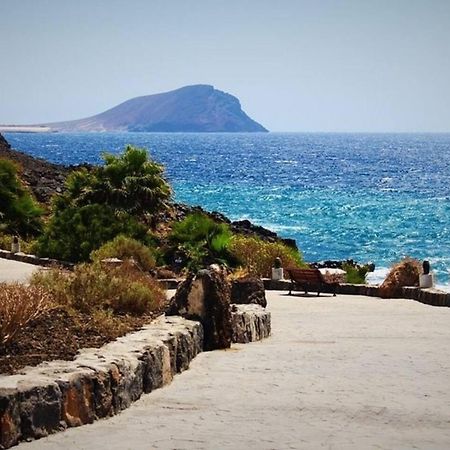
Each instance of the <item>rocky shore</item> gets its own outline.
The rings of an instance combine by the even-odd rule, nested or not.
[[[0,133],[0,158],[10,159],[19,165],[21,178],[30,189],[39,202],[48,205],[51,199],[54,194],[63,192],[66,178],[73,171],[83,167],[89,169],[93,165],[86,164],[75,166],[67,166],[51,163],[45,160],[34,157],[12,148],[5,138]],[[254,224],[247,220],[236,221],[232,221],[224,215],[218,212],[212,212],[206,211],[199,206],[192,206],[175,202],[170,205],[170,209],[159,217],[158,221],[165,223],[175,220],[180,221],[193,212],[201,212],[209,216],[217,222],[223,222],[229,224],[233,232],[248,235],[253,235],[270,242],[280,241],[294,248],[297,248],[295,240],[281,238],[274,232],[263,227]]]

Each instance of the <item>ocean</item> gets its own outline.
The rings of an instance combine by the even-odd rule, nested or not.
[[[377,274],[381,276],[391,264],[406,256],[429,260],[440,284],[450,284],[450,134],[394,134],[276,133],[235,134],[157,133],[38,133],[34,134],[5,133],[6,138],[14,148],[50,161],[64,164],[101,163],[101,152],[119,153],[127,143],[147,148],[154,159],[165,165],[167,177],[173,185],[175,200],[221,212],[234,220],[246,219],[275,231],[282,236],[296,239],[306,261],[354,259],[359,262],[373,262],[379,270]]]

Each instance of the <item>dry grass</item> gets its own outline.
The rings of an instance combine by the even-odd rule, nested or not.
[[[118,267],[107,267],[100,263],[82,264],[76,267],[73,273],[63,271],[55,269],[35,274],[31,281],[32,285],[41,286],[50,292],[56,303],[74,310],[91,315],[100,311],[110,311],[114,314],[129,314],[137,316],[157,312],[164,306],[166,299],[165,292],[154,278],[143,272],[131,262],[126,261]]]
[[[422,271],[421,263],[417,260],[409,258],[406,258],[393,266],[386,278],[379,288],[380,296],[386,298],[398,297],[402,295],[401,288],[405,286],[419,286],[419,277]]]
[[[304,263],[299,252],[279,242],[267,242],[254,237],[248,237],[240,235],[235,235],[232,239],[229,248],[230,253],[235,257],[249,274],[262,277],[270,277],[272,268],[277,257],[281,259],[283,268],[292,267],[303,267]]]
[[[51,295],[44,288],[37,286],[25,286],[18,284],[14,284],[0,283],[0,345],[4,345],[11,341],[17,333],[29,324],[29,322],[38,318],[51,307]]]

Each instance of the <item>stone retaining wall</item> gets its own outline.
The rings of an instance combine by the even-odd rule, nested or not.
[[[0,375],[0,448],[8,448],[23,440],[39,438],[66,428],[91,423],[97,419],[114,415],[128,407],[144,393],[148,393],[171,382],[174,375],[187,369],[193,358],[203,350],[203,328],[199,322],[190,321],[177,316],[159,318],[139,331],[124,336],[98,349],[83,349],[73,361],[51,361],[26,369],[16,375]],[[257,305],[232,305],[233,342],[250,342],[270,336],[270,314]]]
[[[81,351],[74,361],[52,361],[26,370],[19,374],[0,376],[0,447],[8,448],[22,440],[41,437],[65,428],[90,423],[96,419],[113,415],[126,408],[143,394],[170,383],[174,375],[188,368],[191,360],[203,349],[203,330],[200,323],[186,320],[179,317],[171,317],[158,319],[137,332],[126,335],[98,349],[86,349]]]
[[[260,306],[253,304],[232,305],[232,312],[231,317],[233,333],[232,336],[232,341],[236,343],[246,343],[261,340],[270,336],[271,332],[271,314]]]
[[[73,263],[61,261],[55,259],[47,258],[42,258],[35,255],[27,254],[21,252],[17,253],[13,253],[6,250],[0,249],[0,258],[6,259],[13,260],[26,263],[36,265],[47,267],[56,266],[68,268],[70,269],[74,267]]]

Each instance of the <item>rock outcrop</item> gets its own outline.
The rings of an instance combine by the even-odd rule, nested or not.
[[[236,304],[256,304],[265,308],[267,306],[267,302],[265,294],[264,282],[260,278],[254,277],[246,277],[238,279],[232,281],[231,292],[231,303]]]
[[[204,350],[210,350],[230,348],[232,336],[230,304],[230,286],[225,275],[221,270],[209,269],[204,269],[195,274],[190,274],[185,281],[180,284],[167,313],[173,315],[180,315],[188,319],[201,321],[204,331]]]

